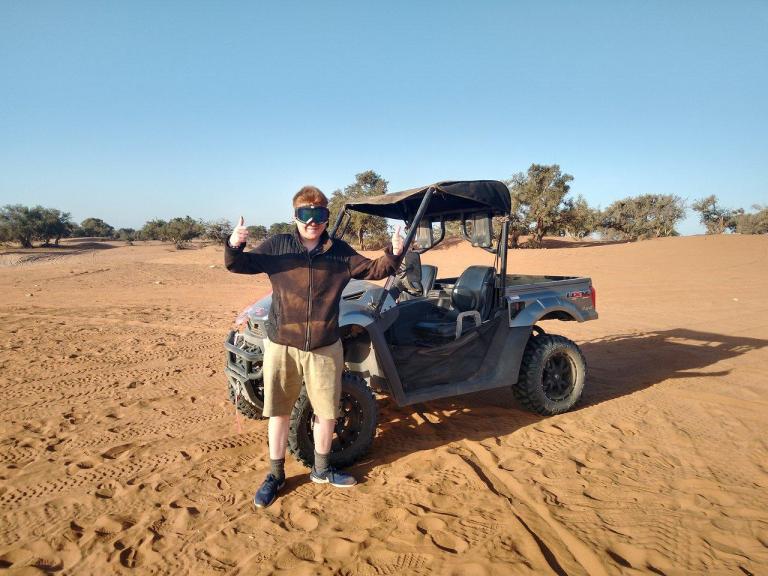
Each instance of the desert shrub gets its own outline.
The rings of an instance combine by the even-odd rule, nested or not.
[[[3,231],[2,235],[10,241],[19,242],[23,248],[32,248],[32,242],[35,238],[41,222],[42,216],[40,207],[30,208],[17,203],[16,205],[5,205],[0,212],[0,227]]]
[[[558,234],[564,227],[566,214],[570,207],[566,197],[570,190],[569,182],[573,180],[573,176],[561,172],[559,165],[541,165],[533,163],[525,173],[518,173],[506,182],[510,190],[512,204],[510,226],[513,247],[517,245],[517,240],[520,235],[531,232],[533,244],[540,245],[546,234]]]
[[[290,234],[294,232],[295,226],[292,222],[278,222],[270,225],[267,234],[269,237],[279,234]]]
[[[117,239],[131,243],[137,239],[138,235],[137,231],[132,228],[121,228],[116,231],[115,236]]]
[[[717,198],[714,194],[694,202],[691,207],[695,211],[700,213],[700,222],[705,226],[707,234],[722,234],[727,230],[733,232],[737,229],[737,217],[745,212],[741,209],[733,210],[720,206]]]
[[[656,237],[673,236],[679,235],[674,226],[685,216],[685,204],[682,198],[672,195],[661,195],[647,194],[635,197],[629,197],[615,202],[608,206],[601,214],[599,229],[603,237],[609,239],[625,239],[633,240]]]
[[[219,219],[221,220],[203,222],[204,232],[204,237],[217,243],[222,244],[229,238],[232,233],[233,229],[231,222],[225,219]]]
[[[70,213],[62,212],[57,209],[36,207],[40,210],[40,221],[36,236],[38,239],[42,240],[45,245],[49,244],[52,238],[57,246],[61,238],[70,236],[74,229],[74,223],[72,222]]]
[[[764,234],[768,233],[768,206],[758,205],[754,205],[752,208],[757,211],[754,213],[743,213],[736,216],[736,232],[743,234]]]
[[[161,219],[152,219],[154,220],[147,221],[138,233],[138,238],[142,240],[159,240],[164,241],[168,239],[166,235],[167,231],[166,228],[167,222]]]
[[[7,205],[0,210],[0,240],[7,242],[19,242],[22,247],[29,248],[33,246],[33,240],[39,240],[46,244],[53,238],[57,245],[61,237],[70,235],[74,227],[70,214],[57,209],[45,208],[41,206],[29,207],[18,204],[16,205]]]
[[[114,234],[114,228],[99,218],[87,218],[81,222],[79,226],[75,231],[78,237],[91,237],[112,238]]]
[[[589,206],[586,200],[580,194],[575,201],[568,200],[566,203],[566,208],[561,217],[561,228],[558,232],[572,237],[581,239],[586,237],[595,232],[600,222],[600,211]]]
[[[165,225],[165,237],[174,243],[177,249],[181,249],[185,248],[190,240],[200,237],[204,234],[205,230],[204,226],[199,221],[194,219],[189,216],[183,218],[177,217],[172,219]]]
[[[265,226],[261,225],[254,225],[250,226],[246,226],[249,233],[249,240],[253,242],[259,242],[265,239],[268,235],[268,230]]]
[[[369,170],[356,174],[354,183],[345,187],[343,191],[339,188],[333,192],[329,203],[330,215],[330,226],[334,224],[337,216],[346,201],[356,198],[386,194],[388,189],[388,182],[373,170]],[[385,218],[352,211],[350,215],[350,220],[346,231],[349,235],[352,243],[362,250],[375,249],[389,241],[390,234],[387,223]]]

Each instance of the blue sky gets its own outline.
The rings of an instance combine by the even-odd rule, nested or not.
[[[0,4],[0,203],[40,204],[70,211],[75,220],[98,216],[116,227],[139,227],[148,219],[189,215],[207,219],[245,217],[247,223],[268,224],[290,218],[290,197],[303,184],[312,183],[329,193],[352,182],[356,173],[373,168],[388,180],[392,191],[445,179],[506,178],[534,163],[557,163],[574,177],[572,192],[603,208],[618,198],[645,193],[674,193],[690,200],[716,193],[727,206],[747,208],[768,201],[764,175],[768,162],[768,1],[490,2],[156,2],[50,2],[3,0]],[[685,234],[702,232],[693,213],[679,228]]]

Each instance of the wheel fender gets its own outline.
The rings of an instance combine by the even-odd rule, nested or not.
[[[375,390],[380,391],[384,390],[387,379],[379,363],[372,339],[371,330],[376,330],[375,326],[370,324],[366,327],[359,324],[347,324],[346,327],[352,328],[356,327],[364,332],[357,336],[344,340],[344,355],[346,368],[351,372],[358,375],[367,381]]]
[[[587,320],[577,306],[571,302],[558,297],[546,297],[526,302],[524,308],[511,320],[510,327],[528,326],[532,326],[546,315],[559,312],[564,313],[576,321],[581,322]]]

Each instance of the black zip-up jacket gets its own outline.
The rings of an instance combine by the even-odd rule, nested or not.
[[[225,266],[229,271],[244,274],[267,273],[273,288],[272,304],[267,325],[267,334],[271,341],[308,351],[334,343],[339,337],[339,302],[343,289],[351,278],[374,280],[383,279],[395,272],[397,259],[389,245],[384,255],[373,261],[359,254],[343,240],[330,238],[324,231],[318,245],[312,252],[307,252],[296,229],[293,234],[282,234],[271,237],[249,252],[244,252],[244,244],[234,249],[225,242]]]

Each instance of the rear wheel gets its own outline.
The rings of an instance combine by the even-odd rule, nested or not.
[[[553,415],[565,412],[574,406],[581,397],[586,377],[586,361],[578,346],[570,340],[561,336],[541,334],[529,339],[522,361],[518,382],[512,387],[514,395],[526,408],[543,415]]]
[[[373,441],[377,424],[378,408],[373,393],[362,378],[345,372],[342,378],[341,405],[341,414],[336,423],[329,461],[333,467],[343,468],[349,466],[361,458],[369,449]],[[314,462],[313,420],[314,414],[305,388],[303,387],[291,415],[288,442],[291,453],[306,466],[311,467]]]

